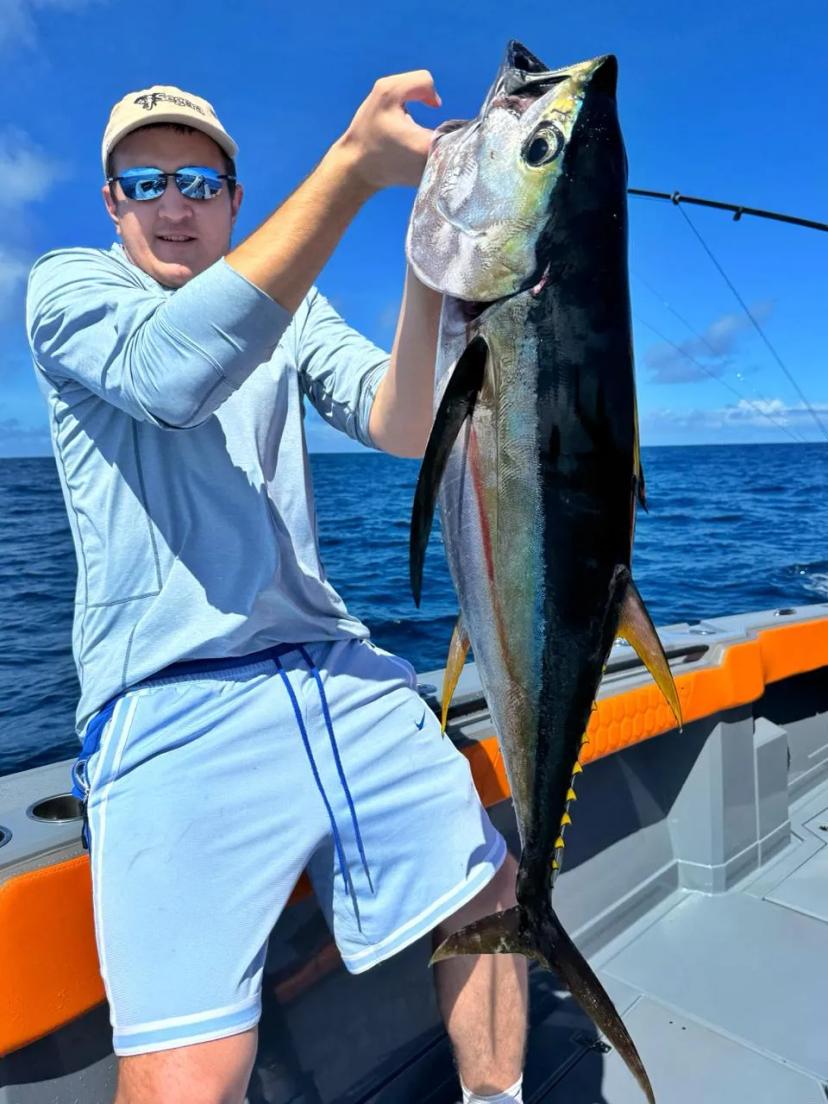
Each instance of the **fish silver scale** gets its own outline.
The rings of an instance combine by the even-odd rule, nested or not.
[[[543,573],[538,554],[538,527],[541,510],[537,464],[537,396],[519,349],[496,345],[497,314],[520,312],[520,303],[510,300],[491,309],[479,325],[468,327],[451,314],[457,307],[447,300],[436,367],[436,394],[438,401],[462,350],[476,333],[488,334],[493,343],[485,380],[469,425],[452,447],[440,488],[440,518],[449,567],[474,649],[476,664],[501,742],[521,836],[531,814],[538,708],[534,698],[541,683]],[[487,544],[491,551],[491,567],[498,586],[495,592],[486,552]],[[488,542],[484,534],[481,517],[488,519]],[[527,588],[533,592],[531,602],[526,600]]]

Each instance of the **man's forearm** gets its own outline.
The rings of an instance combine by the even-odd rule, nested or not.
[[[262,225],[224,258],[228,264],[292,313],[298,307],[359,209],[375,190],[358,173],[354,156],[346,139],[340,139],[331,148],[314,171]]]
[[[442,296],[417,280],[409,266],[407,270],[403,299],[389,368],[378,388],[369,419],[369,432],[373,441],[379,448],[399,456],[422,457],[432,424],[434,372]]]

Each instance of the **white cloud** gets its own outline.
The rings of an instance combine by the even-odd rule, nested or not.
[[[650,371],[649,382],[670,384],[698,382],[713,376],[717,378],[725,374],[731,363],[732,357],[739,347],[745,334],[754,332],[753,324],[745,313],[728,313],[714,320],[698,337],[694,336],[673,344],[662,342],[649,348],[643,358]],[[761,325],[770,315],[774,306],[766,301],[755,304],[750,308],[753,316]]]
[[[0,323],[6,323],[12,320],[23,327],[23,307],[24,293],[28,274],[34,260],[32,254],[8,247],[0,241]]]
[[[0,131],[0,178],[4,182],[0,192],[0,211],[5,215],[20,208],[29,203],[43,199],[54,186],[69,175],[66,166],[50,156],[33,142],[23,130],[12,126]]]
[[[16,45],[35,47],[37,40],[36,13],[43,11],[61,11],[70,13],[83,10],[103,0],[0,0],[2,11],[0,18],[0,49]]]
[[[22,294],[27,276],[34,259],[34,251],[27,245],[31,240],[28,212],[30,205],[42,200],[70,174],[68,167],[50,156],[35,143],[24,130],[14,127],[0,128],[0,178],[5,183],[0,192],[0,216],[2,220],[0,234],[0,321],[19,316],[22,310]]]
[[[678,434],[682,440],[691,438],[718,441],[755,439],[776,440],[806,439],[814,441],[824,439],[810,409],[802,403],[788,404],[779,398],[749,400],[741,399],[737,402],[716,408],[673,409],[662,408],[649,411],[642,419],[642,438],[660,438],[666,434]],[[828,403],[815,402],[810,405],[828,431]]]
[[[22,254],[12,251],[0,244],[0,309],[2,309],[2,303],[8,301],[21,284],[25,282],[32,261]]]

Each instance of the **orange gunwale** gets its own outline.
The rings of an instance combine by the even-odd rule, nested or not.
[[[0,885],[0,976],[3,980],[4,999],[0,1017],[0,1055],[7,1054],[55,1030],[105,1000],[95,944],[89,859],[83,855],[14,876]],[[685,724],[759,699],[768,684],[828,665],[828,622],[828,617],[759,629],[752,638],[727,645],[718,664],[675,674]],[[581,761],[586,763],[674,729],[671,711],[653,682],[643,685],[600,698],[591,718]],[[508,782],[495,736],[461,747],[469,760],[481,799],[487,807],[509,796]],[[308,895],[311,886],[303,874],[291,898],[292,904]]]

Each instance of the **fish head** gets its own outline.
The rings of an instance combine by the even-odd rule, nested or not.
[[[446,295],[471,302],[489,303],[531,287],[541,278],[546,263],[541,254],[550,217],[554,214],[556,195],[571,168],[570,148],[585,101],[591,89],[614,97],[617,63],[610,55],[551,71],[522,45],[513,41],[507,48],[506,56],[475,120],[454,120],[438,126],[409,223],[406,246],[409,261],[420,281]]]

